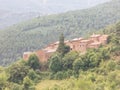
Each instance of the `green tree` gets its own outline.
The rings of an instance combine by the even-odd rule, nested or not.
[[[74,51],[70,51],[72,52],[67,53],[64,57],[62,61],[63,66],[64,70],[71,69],[72,69],[73,65],[73,63],[78,56],[78,53]]]
[[[55,79],[58,80],[62,80],[64,77],[64,73],[61,71],[57,72],[55,75]]]
[[[98,53],[96,53],[92,51],[93,52],[87,52],[83,59],[84,63],[84,67],[86,67],[83,69],[87,69],[97,67],[99,65],[100,61],[99,55],[96,54]]]
[[[67,70],[66,73],[66,77],[69,78],[73,75],[73,70]]]
[[[115,61],[111,60],[107,63],[106,68],[107,70],[111,71],[115,70],[117,63],[116,65]]]
[[[24,66],[24,65],[17,63],[19,64],[14,64],[10,67],[9,68],[9,75],[10,73],[9,81],[12,82],[16,83],[21,84],[24,78],[25,76],[26,78],[26,76],[29,71],[29,67],[28,66]]]
[[[40,78],[40,77],[34,70],[30,69],[28,75],[27,75],[32,81],[36,82],[41,79]]]
[[[7,84],[5,89],[3,90],[23,90],[23,86],[22,85],[10,82],[7,83],[9,84]]]
[[[51,57],[49,65],[49,69],[53,72],[57,72],[62,70],[62,66],[61,59],[59,55],[55,55]]]
[[[61,36],[59,38],[59,45],[57,49],[57,52],[61,53],[62,55],[64,51],[64,45],[65,47],[64,41],[64,37],[62,33]]]
[[[73,69],[75,72],[79,72],[80,69],[84,69],[84,60],[83,62],[81,58],[77,59],[76,59],[73,64]]]
[[[23,85],[24,89],[22,90],[35,90],[34,84],[31,79],[27,76],[28,77],[25,77],[23,81]]]
[[[70,53],[70,46],[66,45],[64,47],[64,54],[68,53],[69,51]]]
[[[64,37],[62,33],[61,36],[59,38],[59,44],[57,50],[57,52],[61,54],[63,56],[70,51],[70,47],[66,45],[65,45],[64,41]]]
[[[31,67],[29,68],[35,69],[33,70],[40,69],[40,63],[38,57],[34,54],[30,56],[27,63],[29,64],[27,65]]]
[[[99,53],[101,57],[101,59],[106,60],[108,60],[110,57],[110,52],[109,48],[101,48]]]

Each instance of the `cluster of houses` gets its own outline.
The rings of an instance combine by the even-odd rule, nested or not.
[[[91,38],[85,39],[81,38],[77,38],[70,40],[65,41],[65,44],[70,46],[71,50],[81,52],[87,52],[85,51],[89,48],[97,48],[101,45],[103,45],[107,44],[108,36],[109,35],[107,35],[94,34],[89,37]],[[55,52],[56,52],[57,48],[59,44],[59,41],[58,41],[54,43],[53,43],[42,49],[37,51],[31,52],[24,52],[23,57],[24,60],[28,60],[28,58],[29,58],[31,54],[36,54],[38,57],[41,63],[42,62],[47,62],[47,61],[51,55]]]

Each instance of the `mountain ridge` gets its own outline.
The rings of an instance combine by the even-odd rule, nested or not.
[[[30,1],[22,0],[10,0],[12,1],[6,0],[0,0],[0,5],[1,7],[0,12],[0,29],[2,29],[8,26],[10,26],[17,23],[31,19],[36,17],[37,16],[41,16],[51,14],[66,12],[66,11],[73,10],[88,8],[96,5],[102,3],[109,1],[110,0],[100,0],[102,1],[96,0],[92,1],[90,0],[80,1],[82,0],[78,1],[68,0],[70,1],[66,0],[57,1],[55,0],[28,0]],[[4,11],[10,12],[3,15],[5,15],[2,19],[2,15],[1,13],[4,13]],[[67,4],[66,6],[64,3],[67,3]],[[31,16],[28,15],[31,14]],[[70,2],[68,3],[66,2]]]

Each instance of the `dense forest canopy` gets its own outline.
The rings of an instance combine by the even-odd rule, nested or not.
[[[26,51],[32,51],[40,49],[48,44],[58,40],[59,35],[63,32],[65,36],[66,39],[71,39],[77,37],[83,37],[92,32],[96,31],[105,27],[108,25],[118,22],[120,19],[120,0],[115,0],[105,4],[99,5],[95,7],[89,9],[74,11],[56,15],[52,15],[40,17],[18,24],[8,28],[8,29],[0,31],[0,59],[1,57],[0,64],[2,65],[6,65],[11,63],[22,57],[22,53]]]

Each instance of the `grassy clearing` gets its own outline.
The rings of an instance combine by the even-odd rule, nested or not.
[[[41,81],[41,83],[40,83],[36,86],[36,90],[48,90],[55,86],[56,85],[61,85],[63,83],[67,82],[67,80],[43,80],[45,81]]]

